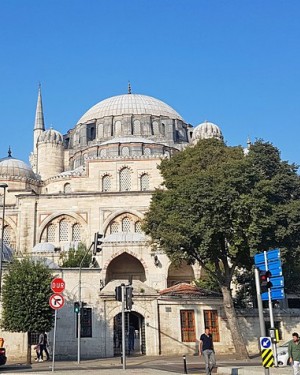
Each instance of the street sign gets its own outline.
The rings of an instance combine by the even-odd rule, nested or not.
[[[57,310],[63,307],[64,303],[64,298],[61,294],[55,293],[56,294],[52,294],[49,299],[49,304],[52,309]]]
[[[278,260],[280,260],[280,250],[278,249],[273,249],[275,250],[271,250],[267,251],[267,257],[268,263],[271,262]]]
[[[63,279],[61,278],[56,278],[51,281],[51,290],[55,293],[62,293],[64,291],[65,287],[65,283]]]
[[[282,276],[278,276],[280,277],[271,277],[270,279],[272,283],[273,286],[271,287],[275,289],[276,288],[283,288],[284,286],[284,277]]]
[[[284,288],[279,288],[277,289],[271,289],[271,299],[274,300],[281,300],[285,298]],[[268,299],[268,292],[266,292],[261,294],[261,297],[263,301],[267,301]]]
[[[261,349],[266,349],[270,348],[272,344],[271,339],[271,337],[260,337],[260,345]]]
[[[273,277],[280,276],[282,276],[282,271],[281,262],[282,261],[278,260],[270,263],[268,263],[268,270],[271,272]],[[266,271],[266,267],[264,263],[262,264],[258,264],[257,267],[262,271]]]

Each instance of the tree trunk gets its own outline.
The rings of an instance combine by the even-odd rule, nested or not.
[[[27,332],[27,359],[26,363],[29,364],[31,364],[31,333],[29,332]]]
[[[244,342],[243,337],[241,333],[232,298],[230,288],[226,287],[227,286],[222,286],[221,288],[223,296],[224,308],[230,331],[231,331],[232,339],[235,349],[237,359],[247,359],[249,358],[246,346]]]

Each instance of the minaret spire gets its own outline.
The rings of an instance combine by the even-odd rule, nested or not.
[[[36,110],[35,121],[34,130],[40,130],[45,131],[44,119],[42,101],[41,89],[41,85],[39,82],[38,96]]]
[[[34,128],[33,135],[33,150],[30,156],[30,162],[33,169],[35,173],[38,173],[37,158],[37,145],[39,136],[45,131],[44,117],[43,112],[42,98],[41,91],[41,84],[39,83],[38,91],[38,95],[36,109]]]

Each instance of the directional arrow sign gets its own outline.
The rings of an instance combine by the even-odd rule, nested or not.
[[[260,337],[260,345],[261,349],[267,349],[271,347],[271,338],[269,337]]]
[[[271,299],[274,300],[280,300],[285,298],[284,288],[279,288],[277,289],[271,289]],[[266,292],[261,294],[261,297],[263,301],[267,301],[268,299],[268,292]]]
[[[52,294],[49,299],[49,304],[51,308],[57,310],[63,307],[64,303],[64,297],[60,294],[54,293],[56,294]]]

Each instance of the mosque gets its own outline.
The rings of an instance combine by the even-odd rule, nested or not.
[[[193,353],[197,351],[196,339],[208,324],[212,328],[216,350],[220,352],[233,352],[233,347],[230,332],[227,326],[221,296],[198,288],[191,282],[205,276],[199,265],[182,264],[178,269],[161,250],[151,251],[148,240],[142,230],[141,222],[150,202],[153,190],[161,185],[162,178],[157,167],[160,161],[194,144],[200,139],[213,137],[223,139],[221,128],[210,122],[205,122],[195,127],[186,122],[173,108],[158,99],[144,95],[133,94],[129,85],[128,93],[104,99],[86,111],[71,130],[64,135],[52,128],[46,129],[43,112],[41,88],[39,88],[33,132],[33,146],[29,165],[13,157],[10,149],[7,157],[0,159],[0,184],[7,184],[3,236],[6,257],[27,255],[43,260],[53,271],[54,276],[64,277],[66,285],[64,307],[58,311],[59,320],[56,337],[57,354],[62,358],[75,358],[77,353],[77,319],[73,306],[79,295],[86,304],[82,318],[81,345],[82,358],[108,357],[120,354],[120,322],[121,304],[115,298],[115,287],[130,280],[133,286],[134,304],[131,312],[126,312],[126,325],[132,324],[135,329],[135,353],[149,355]],[[62,252],[77,248],[80,242],[90,247],[96,232],[103,234],[102,251],[96,255],[96,265],[82,270],[79,281],[79,269],[60,268],[59,259]],[[21,333],[10,333],[6,343],[8,355],[25,355],[26,347],[24,338]],[[252,317],[247,320],[243,317],[241,321],[245,332],[250,329]],[[257,343],[248,341],[249,349],[257,350]]]

